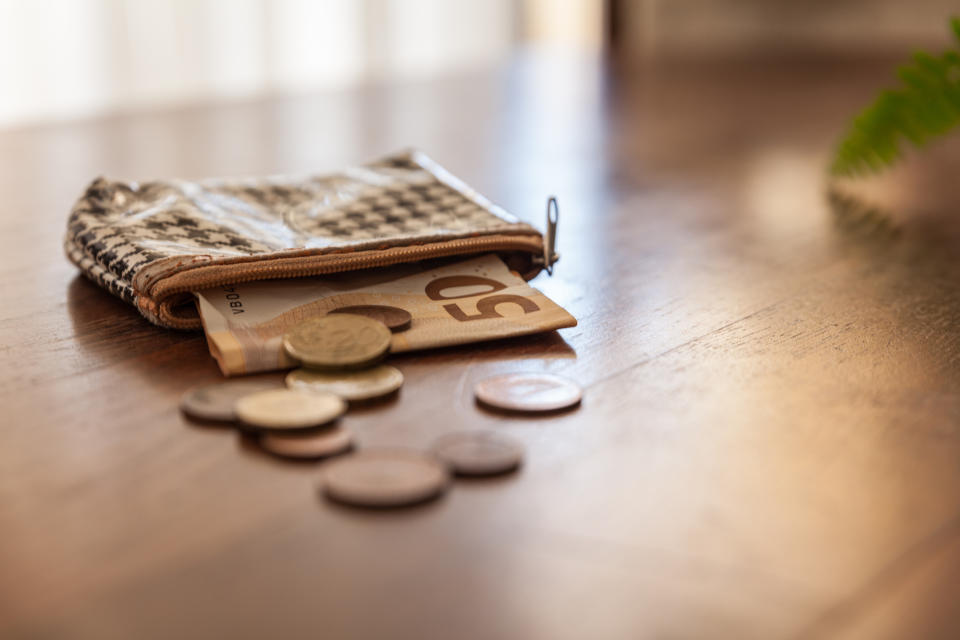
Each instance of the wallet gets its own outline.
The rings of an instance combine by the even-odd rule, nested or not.
[[[421,151],[402,152],[334,175],[186,181],[125,182],[96,178],[70,212],[65,240],[65,254],[89,279],[133,305],[152,323],[171,328],[196,329],[201,327],[192,292],[241,282],[321,275],[445,257],[497,253],[528,281],[544,268],[550,271],[558,257],[554,251],[556,208],[553,198],[548,205],[547,239],[536,228],[515,218],[439,166]]]

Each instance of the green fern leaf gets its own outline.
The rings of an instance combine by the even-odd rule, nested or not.
[[[932,139],[943,134],[960,123],[960,50],[951,49],[936,57],[920,51],[914,55],[911,63],[902,66],[896,71],[902,87],[883,91],[872,104],[854,118],[846,135],[838,144],[830,172],[837,176],[853,176],[878,172],[890,166],[902,157],[905,141],[920,149]],[[960,19],[952,18],[950,24],[955,38],[960,44]]]

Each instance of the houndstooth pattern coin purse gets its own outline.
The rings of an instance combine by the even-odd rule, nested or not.
[[[244,180],[121,182],[99,178],[91,183],[70,214],[65,241],[66,254],[91,280],[137,307],[153,323],[174,328],[200,328],[200,322],[192,303],[192,291],[246,281],[319,275],[448,256],[498,252],[528,279],[555,261],[550,231],[547,243],[535,228],[514,218],[444,170],[423,153],[414,151],[391,156],[335,175],[298,178],[281,177]]]

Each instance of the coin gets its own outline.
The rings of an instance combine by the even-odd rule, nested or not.
[[[379,397],[394,392],[402,386],[404,379],[402,373],[394,367],[387,365],[380,365],[372,368],[352,371],[326,371],[301,368],[291,372],[285,377],[288,388],[311,392],[326,392],[333,393],[348,401],[361,401]]]
[[[295,326],[283,336],[283,345],[288,354],[308,366],[324,368],[358,368],[372,364],[385,354],[389,348],[391,339],[390,331],[381,323],[366,317],[344,313],[311,318]]]
[[[436,497],[444,491],[449,481],[449,474],[443,463],[431,456],[412,451],[396,450],[367,450],[350,456],[341,458],[330,463],[324,476],[324,490],[327,496],[336,501],[356,506],[377,507],[396,507],[419,503]]]
[[[522,463],[524,450],[522,444],[510,437],[490,431],[465,431],[446,434],[437,440],[432,447],[432,452],[440,459],[448,464],[454,472],[461,475],[478,476],[502,474],[515,469]]]
[[[338,308],[328,312],[332,314],[347,313],[367,317],[380,322],[393,332],[398,332],[406,330],[410,327],[412,320],[411,314],[407,311],[397,307],[382,305],[356,305]]]
[[[238,379],[195,387],[187,391],[181,398],[180,409],[191,418],[202,420],[225,422],[232,422],[236,420],[234,405],[242,397],[258,391],[270,389],[282,388],[282,383],[279,379],[263,380]]]
[[[500,409],[527,412],[543,412],[564,409],[578,404],[582,397],[582,391],[576,383],[556,375],[543,373],[513,373],[488,378],[477,383],[474,388],[476,399],[483,404]]]
[[[309,393],[288,389],[273,389],[257,392],[240,398],[235,405],[235,412],[238,419],[245,425],[259,429],[283,431],[315,428],[328,423],[342,415],[346,409],[346,403],[336,395],[327,393]]]
[[[353,443],[353,434],[349,430],[342,427],[334,427],[304,435],[266,434],[261,437],[259,443],[262,448],[274,454],[287,457],[304,459],[325,457],[341,453],[349,449]]]

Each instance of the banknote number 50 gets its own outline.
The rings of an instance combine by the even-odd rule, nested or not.
[[[467,314],[457,303],[443,305],[444,310],[455,319],[462,322],[503,317],[497,310],[497,306],[504,304],[514,304],[520,307],[525,314],[540,310],[538,306],[534,301],[521,296],[506,294],[490,295],[507,287],[507,285],[491,279],[478,276],[460,276],[438,277],[425,287],[425,294],[432,300],[438,301],[485,296],[476,302],[477,314]],[[458,287],[474,287],[481,286],[491,287],[488,291],[480,293],[470,293],[458,295],[443,295],[446,290]]]

